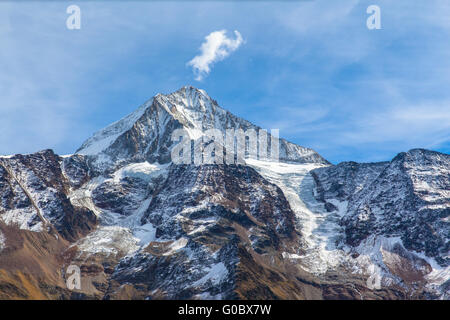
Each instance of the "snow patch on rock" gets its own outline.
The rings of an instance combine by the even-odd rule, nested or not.
[[[1,231],[0,232],[0,253],[6,246],[6,241],[5,237]]]
[[[139,239],[135,238],[129,229],[117,226],[100,226],[99,228],[81,240],[76,244],[80,251],[89,254],[105,254],[106,256],[123,254],[127,255],[137,251],[140,247],[139,244]]]
[[[183,237],[179,239],[170,244],[169,248],[168,248],[169,250],[162,255],[166,256],[171,255],[179,250],[183,248],[187,245],[188,241],[188,239]]]
[[[227,275],[228,275],[228,271],[224,263],[222,262],[218,262],[220,263],[217,263],[207,267],[207,273],[202,278],[192,284],[195,286],[200,286],[208,282],[210,282],[214,285],[218,285],[222,280],[226,279]]]
[[[133,163],[123,167],[116,171],[113,176],[113,180],[117,183],[119,183],[121,179],[128,177],[137,178],[147,181],[162,175],[166,171],[164,171],[169,165],[161,165],[157,163],[151,164],[147,161],[139,163]]]

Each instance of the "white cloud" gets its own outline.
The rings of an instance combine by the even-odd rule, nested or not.
[[[226,30],[218,30],[210,33],[205,39],[200,48],[201,54],[196,56],[190,61],[187,64],[192,67],[196,76],[195,80],[200,81],[211,72],[211,65],[226,58],[228,56],[233,52],[238,49],[243,42],[243,39],[241,35],[238,31],[234,31],[236,39],[227,38]]]

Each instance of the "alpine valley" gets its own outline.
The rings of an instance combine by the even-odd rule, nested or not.
[[[375,163],[344,162],[334,166],[313,150],[279,139],[279,162],[247,156],[243,164],[176,164],[171,161],[172,133],[177,129],[185,129],[193,140],[203,139],[202,132],[208,129],[256,129],[260,128],[224,110],[204,91],[188,86],[168,95],[158,94],[129,115],[93,135],[72,155],[60,156],[50,150],[24,155],[0,156],[0,299],[446,299],[450,299],[450,155],[421,149],[400,153],[391,161]],[[79,266],[81,286],[68,290],[69,266]]]

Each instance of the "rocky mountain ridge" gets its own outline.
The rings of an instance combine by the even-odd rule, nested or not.
[[[390,162],[370,164],[344,163],[334,166],[312,150],[280,139],[280,162],[248,157],[243,164],[176,165],[171,162],[172,134],[178,128],[186,129],[192,139],[200,139],[206,129],[261,129],[223,109],[203,91],[190,87],[184,87],[172,94],[155,96],[130,115],[93,135],[72,155],[61,157],[48,150],[33,154],[0,157],[0,298],[79,299],[405,299],[449,299],[449,264],[450,155],[424,150],[414,150],[400,154]],[[69,290],[66,285],[68,265],[80,266],[81,272],[81,289]],[[374,276],[380,285],[373,287],[367,281]]]

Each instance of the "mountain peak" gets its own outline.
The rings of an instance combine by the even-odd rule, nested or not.
[[[208,97],[209,97],[205,90],[197,88],[191,85],[186,85],[173,92],[165,94],[163,93],[159,93],[154,97],[163,96],[185,96],[183,97],[193,96],[198,95],[196,96],[202,95]]]
[[[154,98],[164,107],[169,107],[169,112],[175,112],[176,110],[180,111],[180,108],[190,110],[196,110],[204,112],[215,112],[216,108],[222,109],[216,104],[218,103],[208,95],[205,90],[199,89],[192,86],[185,86],[174,92],[168,94],[164,94],[158,93]]]
[[[260,130],[261,128],[245,120],[234,115],[222,108],[203,90],[190,86],[185,86],[174,92],[167,94],[157,94],[132,113],[121,120],[112,124],[96,133],[84,143],[75,153],[95,158],[93,162],[97,163],[97,167],[103,167],[116,166],[121,163],[127,163],[135,161],[157,161],[161,163],[170,162],[170,151],[173,146],[171,135],[175,129],[184,128],[191,138],[195,140],[203,136],[203,132],[209,129],[217,129],[224,133],[229,129],[241,129],[245,131],[249,129]],[[295,145],[280,138],[280,160],[297,162],[329,164],[328,162],[313,150]]]
[[[217,106],[216,102],[210,98],[208,94],[202,89],[198,89],[192,86],[184,86],[173,93],[166,94],[158,93],[130,114],[122,119],[98,131],[90,138],[86,140],[76,152],[76,154],[91,156],[95,156],[105,152],[109,148],[123,135],[133,129],[136,123],[140,122],[140,126],[147,126],[145,119],[148,120],[155,117],[163,116],[163,122],[171,119],[175,119],[188,127],[193,127],[192,122],[196,122],[206,114],[215,113],[218,108],[223,114],[225,111]],[[163,128],[163,123],[159,123],[158,119],[152,128],[161,131]]]
[[[414,148],[406,152],[402,152],[396,155],[392,161],[395,162],[412,162],[435,161],[439,161],[439,159],[446,159],[448,156],[445,154],[436,151],[424,149],[422,148]]]
[[[178,90],[171,94],[174,94],[179,93],[187,95],[198,94],[203,95],[209,97],[205,90],[197,88],[191,85],[185,85]]]

